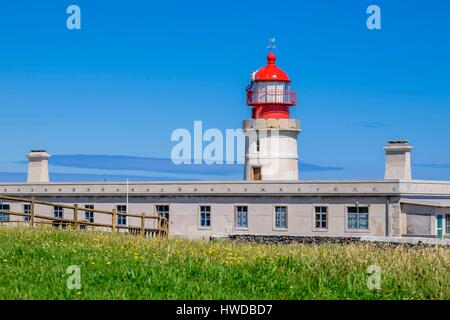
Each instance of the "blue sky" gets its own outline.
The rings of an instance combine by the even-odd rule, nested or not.
[[[182,179],[241,178],[240,166],[205,168],[174,168],[158,158],[168,159],[174,143],[169,140],[175,128],[192,129],[194,120],[203,120],[203,128],[238,128],[251,112],[245,104],[245,89],[251,72],[265,64],[267,39],[272,35],[277,39],[277,62],[291,77],[299,98],[298,106],[292,111],[292,116],[300,120],[303,131],[299,137],[300,171],[302,179],[382,179],[384,168],[383,144],[390,139],[408,139],[415,148],[413,155],[413,177],[419,179],[450,179],[450,23],[448,19],[450,3],[444,0],[415,1],[315,0],[273,2],[269,1],[136,1],[0,1],[0,133],[2,137],[2,151],[0,155],[0,181],[23,181],[26,168],[24,155],[31,149],[44,148],[54,155],[51,162],[52,180],[121,180],[127,177],[137,180],[174,179],[174,171]],[[366,28],[366,7],[377,3],[382,9],[382,30],[371,31]],[[66,28],[66,7],[71,4],[80,5],[82,17],[82,30],[70,31]]]

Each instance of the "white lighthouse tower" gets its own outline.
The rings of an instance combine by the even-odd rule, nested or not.
[[[272,50],[267,57],[268,64],[252,74],[251,84],[247,87],[247,105],[252,107],[252,120],[244,120],[244,131],[246,135],[245,152],[245,180],[299,180],[298,159],[297,136],[300,131],[299,121],[290,117],[289,108],[296,105],[296,93],[290,89],[290,79],[284,71],[276,66],[276,57]]]

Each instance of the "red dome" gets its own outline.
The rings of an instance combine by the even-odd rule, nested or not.
[[[276,55],[272,52],[268,54],[267,58],[268,62],[267,66],[261,68],[255,73],[255,77],[254,81],[277,81],[290,82],[290,80],[288,76],[282,69],[278,68],[275,64],[276,59]]]

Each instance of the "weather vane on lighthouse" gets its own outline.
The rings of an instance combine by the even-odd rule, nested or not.
[[[271,52],[276,48],[275,41],[276,43],[276,39],[274,38],[269,38],[269,43],[267,47],[270,51]]]

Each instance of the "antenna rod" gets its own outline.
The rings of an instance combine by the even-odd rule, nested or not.
[[[129,180],[127,177],[126,184],[126,213],[128,216],[129,212]]]
[[[269,38],[269,42],[267,48],[271,51],[269,52],[273,52],[274,51],[272,50],[276,48],[275,41],[276,43],[276,39],[273,37],[274,38]]]

